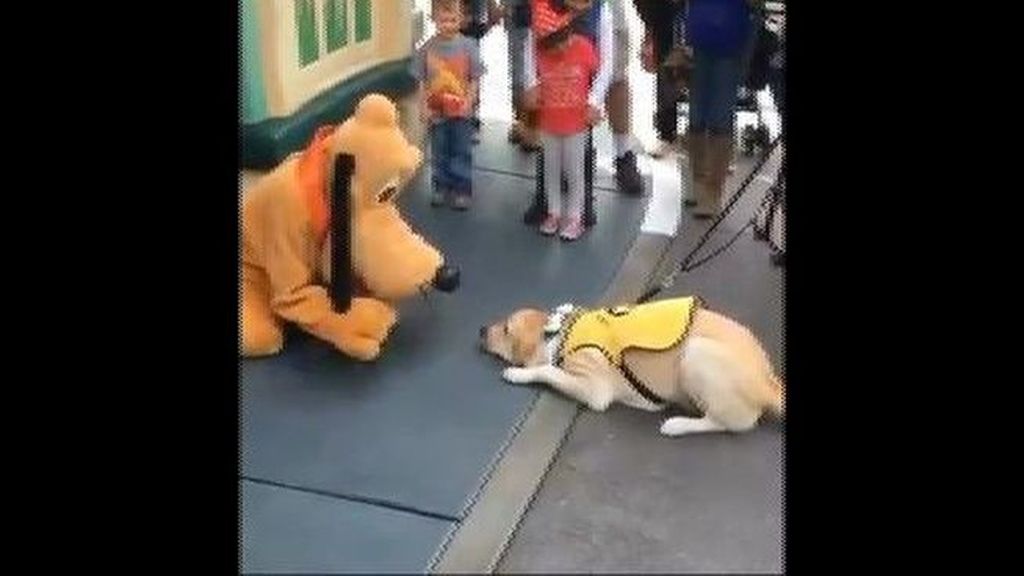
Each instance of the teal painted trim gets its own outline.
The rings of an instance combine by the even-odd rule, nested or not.
[[[326,124],[339,123],[351,115],[359,101],[368,93],[380,93],[396,101],[413,92],[418,85],[409,72],[411,57],[379,65],[343,81],[319,95],[290,116],[282,118],[272,118],[256,123],[242,125],[242,168],[262,170],[274,167],[290,154],[306,147],[317,128]]]
[[[266,90],[263,75],[261,52],[259,20],[257,2],[250,0],[239,0],[241,20],[241,44],[240,49],[241,55],[242,103],[241,118],[243,123],[253,123],[261,121],[267,118]]]

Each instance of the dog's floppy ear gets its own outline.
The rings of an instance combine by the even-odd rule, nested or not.
[[[525,365],[530,358],[535,352],[538,341],[530,337],[512,339],[512,357],[514,361],[519,364]]]
[[[544,341],[544,327],[546,316],[540,312],[523,321],[530,323],[530,329],[525,331],[522,336],[512,339],[512,353],[513,359],[524,364],[531,360]]]
[[[352,296],[352,268],[350,242],[351,216],[351,179],[355,166],[354,155],[339,152],[335,159],[330,193],[331,197],[331,278],[330,295],[335,313],[346,313],[350,308]]]

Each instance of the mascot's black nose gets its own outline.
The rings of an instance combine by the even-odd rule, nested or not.
[[[446,264],[439,268],[434,278],[432,283],[435,288],[443,292],[452,292],[458,288],[460,281],[460,272],[458,268],[454,266],[450,266]]]
[[[479,332],[480,334],[481,339],[482,338],[486,337],[487,329],[486,325],[485,327],[481,327]]]

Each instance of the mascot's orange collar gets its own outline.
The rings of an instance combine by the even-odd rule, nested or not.
[[[328,185],[327,178],[330,156],[328,148],[328,140],[335,130],[336,126],[331,125],[318,128],[311,143],[302,154],[298,162],[297,175],[300,190],[304,198],[309,212],[314,233],[321,242],[324,238],[329,226],[329,211],[327,203]]]

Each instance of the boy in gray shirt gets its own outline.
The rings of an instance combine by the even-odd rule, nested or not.
[[[478,84],[484,70],[476,43],[459,32],[463,17],[460,0],[433,0],[431,18],[436,27],[436,34],[425,43],[414,57],[411,74],[420,82],[421,112],[424,121],[429,123],[433,174],[431,203],[436,206],[449,199],[456,210],[468,210],[472,196],[472,164],[473,110],[478,94]]]

